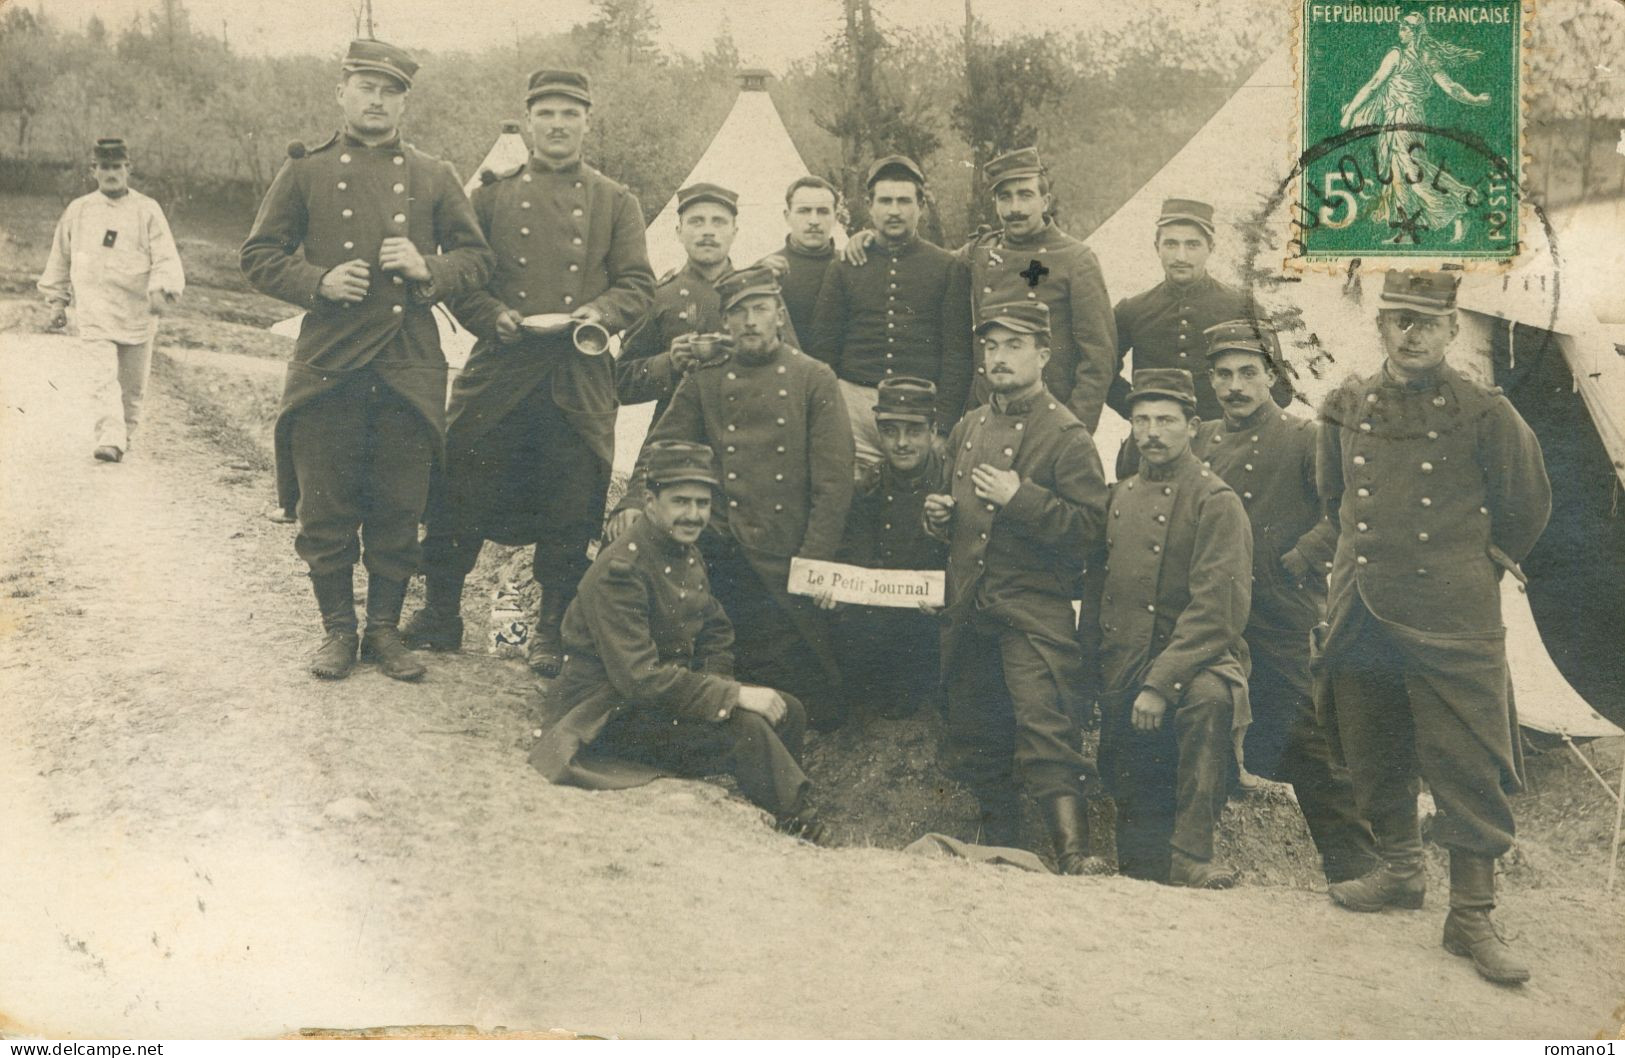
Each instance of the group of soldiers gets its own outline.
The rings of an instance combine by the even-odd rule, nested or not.
[[[454,649],[463,641],[462,590],[484,541],[531,546],[542,599],[528,660],[554,683],[558,713],[530,757],[548,779],[602,788],[725,770],[788,831],[816,842],[825,829],[799,755],[807,727],[830,731],[859,709],[902,717],[926,703],[946,711],[944,766],[976,795],[981,844],[1016,844],[1024,792],[1042,808],[1060,874],[1111,873],[1200,888],[1227,888],[1237,875],[1214,860],[1215,828],[1233,784],[1254,773],[1293,785],[1338,905],[1358,911],[1421,907],[1424,885],[1416,796],[1425,777],[1440,810],[1433,836],[1452,853],[1445,946],[1501,983],[1529,976],[1490,923],[1496,857],[1510,848],[1518,761],[1496,592],[1543,530],[1551,498],[1537,441],[1509,402],[1444,362],[1458,328],[1452,275],[1390,271],[1377,304],[1385,367],[1336,390],[1317,424],[1282,406],[1290,391],[1274,336],[1244,295],[1206,274],[1216,233],[1211,206],[1182,198],[1166,202],[1153,237],[1167,280],[1113,307],[1093,252],[1053,223],[1049,181],[1034,148],[993,159],[985,174],[1002,227],[951,253],[917,235],[927,180],[910,158],[881,157],[866,174],[871,229],[833,246],[840,197],[827,181],[806,176],[787,189],[784,249],[747,268],[730,261],[737,196],[711,183],[678,192],[678,231],[688,263],[656,283],[636,197],[580,158],[593,100],[585,74],[540,69],[524,90],[533,154],[465,196],[450,167],[401,140],[399,123],[417,65],[397,47],[355,41],[336,90],[345,128],[317,147],[293,145],[240,255],[251,283],[306,310],[276,430],[279,479],[325,627],[312,671],[336,679],[367,657],[394,679],[424,676],[417,648]],[[946,573],[945,605],[915,609],[848,606],[787,590],[794,558]],[[625,495],[604,520],[617,405],[661,402]],[[450,392],[431,307],[442,302],[479,341]],[[556,314],[623,334],[621,356],[590,355],[535,317]],[[1091,433],[1108,405],[1133,426],[1110,487]],[[1115,800],[1117,866],[1093,854],[1085,803],[1103,790]],[[425,608],[399,624],[409,577],[425,575]],[[352,566],[368,568],[364,631],[358,636]],[[1083,750],[1098,705],[1099,754]]]

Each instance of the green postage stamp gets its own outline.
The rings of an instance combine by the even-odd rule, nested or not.
[[[1421,257],[1462,261],[1512,258],[1518,250],[1523,13],[1520,0],[1304,0],[1300,16],[1299,67],[1300,145],[1298,201],[1293,213],[1293,254],[1306,259]]]

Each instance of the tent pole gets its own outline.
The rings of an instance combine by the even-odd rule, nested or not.
[[[1563,741],[1603,787],[1611,799],[1615,801],[1616,805],[1625,804],[1625,797],[1615,793],[1612,783],[1601,775],[1594,765],[1580,752],[1570,736],[1564,734]]]
[[[1625,754],[1622,754],[1622,763],[1620,781],[1620,792],[1616,799],[1616,814],[1612,842],[1608,877],[1605,892],[1613,893],[1617,870],[1622,830],[1622,823],[1625,823]]]

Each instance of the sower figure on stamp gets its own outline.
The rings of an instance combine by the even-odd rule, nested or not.
[[[1346,768],[1333,760],[1327,735],[1316,714],[1309,665],[1309,635],[1326,610],[1324,582],[1336,544],[1337,527],[1324,516],[1316,485],[1316,423],[1277,407],[1269,394],[1276,381],[1276,341],[1269,323],[1237,319],[1207,330],[1209,379],[1223,410],[1222,421],[1201,424],[1192,446],[1195,455],[1239,493],[1251,524],[1253,548],[1251,607],[1244,636],[1250,655],[1249,699],[1252,716],[1237,763],[1259,775],[1291,784],[1330,883],[1357,878],[1377,866],[1370,828],[1359,815]]]
[[[1205,421],[1217,421],[1222,412],[1205,372],[1203,331],[1223,321],[1257,318],[1250,294],[1214,279],[1206,270],[1216,240],[1212,205],[1192,199],[1170,198],[1163,203],[1156,226],[1154,246],[1165,274],[1164,281],[1146,291],[1118,302],[1114,310],[1119,365],[1132,352],[1132,370],[1175,368],[1193,373],[1197,400],[1196,413]],[[1129,382],[1114,371],[1107,403],[1126,420],[1129,416]],[[1118,457],[1117,472],[1120,479],[1132,474],[1139,464],[1131,438]],[[1290,402],[1291,390],[1281,378],[1273,390],[1276,403],[1283,405]]]
[[[924,204],[925,175],[911,159],[896,154],[877,160],[868,171],[869,208],[879,234],[863,264],[838,259],[828,267],[818,299],[807,352],[833,367],[849,412],[857,459],[866,465],[881,462],[879,438],[869,410],[875,404],[875,387],[885,378],[905,375],[930,380],[937,386],[937,428],[950,430],[965,407],[973,369],[968,269],[953,254],[922,239],[917,231]]]
[[[1237,876],[1214,863],[1214,837],[1226,799],[1233,728],[1248,721],[1247,649],[1242,634],[1248,618],[1252,573],[1252,536],[1241,498],[1189,450],[1198,421],[1191,374],[1179,369],[1137,370],[1130,398],[1131,421],[1143,460],[1139,472],[1112,487],[1103,553],[1092,557],[1080,628],[1086,654],[1098,652],[1101,668],[1101,767],[1116,801],[1118,866],[1125,875],[1196,888],[1229,888]]]
[[[51,329],[66,327],[68,304],[74,304],[78,336],[90,349],[96,367],[94,445],[94,458],[117,464],[130,449],[139,424],[158,320],[183,294],[185,282],[180,258],[162,209],[153,199],[129,187],[130,159],[124,140],[106,137],[95,142],[91,170],[98,189],[71,202],[57,223],[48,260],[37,285],[52,311]]]
[[[426,604],[402,629],[408,645],[453,651],[462,643],[461,591],[485,541],[534,546],[532,569],[542,597],[526,649],[532,670],[551,678],[563,663],[558,626],[588,562],[585,549],[601,527],[612,459],[617,402],[612,358],[583,354],[574,347],[571,330],[545,335],[527,333],[520,323],[529,314],[558,313],[617,332],[631,325],[649,304],[653,287],[639,202],[632,192],[583,161],[579,150],[590,120],[591,91],[583,72],[541,69],[530,75],[525,96],[533,153],[525,164],[500,174],[485,172],[473,196],[473,208],[497,258],[490,284],[451,303],[453,313],[478,339],[451,392],[445,468],[431,487],[424,550]]]
[[[936,387],[927,380],[904,376],[881,380],[872,410],[885,462],[866,470],[856,489],[841,549],[841,561],[870,569],[943,570],[946,562],[946,546],[924,529],[923,506],[927,496],[944,490],[943,461],[935,446]],[[849,704],[868,703],[885,719],[899,719],[912,715],[922,701],[938,698],[940,625],[935,616],[916,609],[850,605],[837,614],[837,650]]]
[[[1497,983],[1522,983],[1530,972],[1498,936],[1493,922],[1495,860],[1512,846],[1515,824],[1507,794],[1520,786],[1522,765],[1499,606],[1500,579],[1529,553],[1550,517],[1551,491],[1537,438],[1506,398],[1465,378],[1445,362],[1458,328],[1454,275],[1392,270],[1386,275],[1376,320],[1386,357],[1380,372],[1347,380],[1325,400],[1317,461],[1320,494],[1340,526],[1317,684],[1321,708],[1332,713],[1362,813],[1373,827],[1383,865],[1367,876],[1330,887],[1339,905],[1358,911],[1422,907],[1424,882],[1417,809],[1418,777],[1426,779],[1438,809],[1432,836],[1450,850],[1450,904],[1442,942],[1454,954],[1471,957],[1479,973]]]
[[[701,542],[716,593],[736,629],[736,666],[742,679],[785,689],[805,704],[810,723],[824,730],[845,720],[838,668],[831,647],[830,614],[807,599],[787,593],[791,558],[835,559],[853,494],[852,441],[845,407],[831,369],[781,341],[783,310],[773,272],[763,267],[733,272],[718,287],[727,334],[723,360],[691,371],[678,386],[670,405],[650,433],[650,441],[682,440],[711,445],[719,453],[725,498]],[[605,531],[611,542],[643,515],[634,504],[646,470],[635,468],[626,498]]]
[[[781,829],[816,842],[823,832],[808,796],[810,782],[798,763],[806,716],[797,698],[772,688],[741,683],[734,675],[734,628],[711,592],[704,562],[696,543],[711,518],[721,481],[713,451],[702,443],[652,442],[640,458],[645,472],[642,517],[599,553],[564,617],[563,636],[568,656],[559,681],[562,714],[531,751],[530,763],[551,781],[597,789],[626,789],[668,774],[699,777],[725,771],[737,776],[742,794],[774,815]]]
[[[290,146],[290,157],[272,183],[240,254],[243,271],[254,288],[306,309],[275,428],[279,505],[298,514],[296,548],[309,567],[326,635],[310,666],[316,676],[339,679],[351,671],[358,651],[352,569],[359,556],[368,570],[367,629],[360,648],[394,679],[419,679],[425,670],[401,642],[397,626],[406,585],[419,563],[418,526],[428,494],[431,467],[442,454],[447,371],[431,306],[481,287],[490,275],[493,258],[452,166],[402,141],[398,126],[417,65],[404,51],[382,42],[358,39],[350,47],[336,94],[346,127],[318,147]]]
[[[1042,807],[1060,873],[1072,875],[1110,873],[1107,864],[1091,855],[1084,797],[1096,783],[1095,765],[1082,754],[1078,719],[1085,675],[1072,606],[1081,569],[1101,535],[1107,487],[1089,431],[1044,387],[1043,370],[1048,358],[1049,312],[1041,301],[985,306],[978,330],[991,391],[990,404],[967,413],[950,434],[945,473],[948,491],[927,497],[923,509],[931,533],[949,542],[945,620],[941,648],[948,711],[947,764],[949,772],[969,786],[979,802],[982,844],[1012,846],[1019,836],[1020,802],[1016,782]]]
[[[833,234],[839,207],[839,193],[830,182],[820,177],[808,175],[794,180],[786,191],[785,219],[789,229],[784,248],[758,262],[772,269],[778,278],[791,329],[798,335],[811,336],[816,303],[825,273],[834,256]]]

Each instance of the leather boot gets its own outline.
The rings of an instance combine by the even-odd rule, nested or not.
[[[355,665],[358,643],[352,568],[347,567],[340,572],[310,576],[321,616],[325,635],[323,640],[311,657],[308,671],[321,679],[341,679],[349,675]]]
[[[1171,850],[1171,859],[1168,885],[1174,886],[1216,890],[1233,888],[1240,878],[1238,872],[1221,867],[1209,860],[1199,860],[1175,848]]]
[[[406,588],[406,581],[369,576],[367,604],[367,623],[360,650],[362,660],[376,662],[384,675],[397,680],[414,681],[422,678],[427,671],[402,641],[398,625]]]
[[[1390,907],[1414,910],[1423,907],[1425,892],[1422,845],[1419,824],[1413,808],[1408,814],[1383,821],[1379,827],[1374,820],[1377,851],[1382,861],[1380,866],[1358,878],[1329,885],[1328,894],[1334,902],[1347,909],[1359,912],[1378,912]]]
[[[531,629],[526,656],[527,663],[533,672],[546,678],[556,677],[562,668],[564,654],[560,629],[564,613],[573,594],[557,583],[544,584],[536,622]]]
[[[1020,839],[1021,825],[1021,803],[1019,795],[1012,791],[978,792],[979,825],[976,843],[984,846],[1001,847],[1017,847]]]
[[[1494,906],[1494,880],[1495,862],[1493,858],[1452,849],[1450,857],[1450,909],[1443,931],[1443,946],[1450,954],[1471,958],[1478,973],[1487,980],[1501,984],[1520,984],[1530,979],[1530,970],[1503,940],[1489,916]]]
[[[456,651],[462,648],[464,633],[464,623],[460,612],[463,578],[430,574],[425,577],[425,605],[408,618],[401,630],[402,642],[411,649],[425,648],[436,651]]]
[[[1045,818],[1054,850],[1057,874],[1078,876],[1091,875],[1096,876],[1116,873],[1105,860],[1090,854],[1089,827],[1084,797],[1073,794],[1064,794],[1047,799],[1043,804]]]

